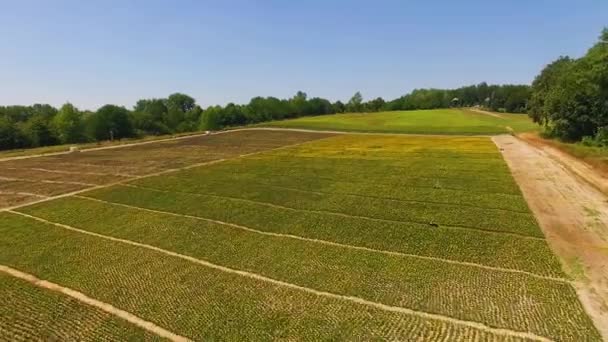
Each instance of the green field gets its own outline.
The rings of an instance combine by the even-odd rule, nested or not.
[[[148,145],[144,151],[156,162],[146,163],[136,157],[131,165],[121,163],[140,150],[80,156],[91,174],[113,165],[139,175],[166,170],[160,175],[104,183],[97,189],[0,213],[0,265],[7,266],[83,293],[192,340],[452,340],[509,341],[551,339],[558,340],[601,340],[583,308],[569,279],[554,256],[494,143],[486,137],[418,137],[391,135],[336,135],[294,132],[249,131],[224,134],[220,141],[189,145],[190,160],[179,160],[180,152],[163,156],[173,150],[163,145]],[[85,340],[149,339],[148,332],[31,284],[0,276],[0,293],[11,300],[0,311],[0,336],[22,336],[25,340],[47,335],[43,327],[53,324],[57,330]],[[201,162],[210,150],[221,162],[191,167]],[[59,318],[48,314],[52,304],[68,307]],[[60,167],[64,159],[42,159],[45,168]],[[11,167],[31,167],[34,160],[10,162]],[[29,312],[41,312],[36,317],[22,318]]]
[[[329,130],[363,132],[403,133],[422,134],[452,134],[475,135],[485,135],[515,132],[535,131],[539,128],[525,114],[497,114],[493,116],[463,109],[437,109],[435,110],[395,111],[388,112],[341,114],[306,117],[260,124],[259,126],[322,130]]]

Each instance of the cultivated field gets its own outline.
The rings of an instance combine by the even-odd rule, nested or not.
[[[518,340],[600,340],[600,336],[580,304],[573,287],[547,243],[500,154],[488,137],[419,137],[388,135],[340,135],[256,130],[76,154],[1,162],[3,175],[14,193],[39,191],[41,196],[84,191],[0,213],[0,265],[74,290],[175,334],[174,339],[285,340]],[[152,339],[159,336],[135,321],[127,321],[91,305],[81,304],[67,294],[54,292],[0,272],[0,292],[9,304],[0,309],[0,339],[46,339],[50,336],[96,340]],[[81,187],[42,192],[46,181],[84,183]],[[61,316],[51,315],[54,306],[66,307]],[[39,185],[23,190],[29,182]]]
[[[309,134],[304,133],[239,131],[226,134],[192,137],[160,142],[153,142],[126,147],[112,148],[76,153],[69,153],[25,159],[16,159],[0,161],[0,208],[41,200],[49,197],[106,185],[157,173],[161,173],[176,169],[220,161],[224,159],[321,138],[329,135]]]
[[[300,118],[261,124],[262,126],[324,130],[335,130],[361,132],[409,133],[420,134],[451,134],[484,135],[506,133],[513,131],[518,132],[533,131],[539,129],[526,115],[516,114],[491,114],[469,110],[459,109],[438,109],[431,110],[395,111],[376,113],[362,113],[327,115]]]

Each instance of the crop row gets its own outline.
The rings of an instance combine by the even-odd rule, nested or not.
[[[335,194],[318,194],[284,190],[274,191],[267,189],[256,192],[254,187],[250,191],[236,187],[231,189],[219,187],[215,191],[222,191],[224,195],[218,196],[195,192],[190,187],[171,184],[167,198],[172,197],[184,204],[193,201],[199,210],[209,211],[222,201],[232,208],[242,205],[241,210],[268,207],[282,211],[295,212],[301,215],[309,212],[339,216],[352,216],[363,219],[418,223],[427,225],[431,228],[439,226],[458,227],[499,232],[504,232],[535,237],[543,237],[532,214],[465,206],[431,203],[409,202],[400,202],[389,200],[356,196]],[[160,178],[143,182],[147,187],[141,190],[155,197],[156,187],[162,187]],[[225,195],[230,192],[232,197]]]
[[[130,208],[118,207],[88,200],[66,199],[54,207],[41,206],[36,210],[22,209],[29,213],[49,220],[100,234],[148,244],[236,269],[245,270],[298,285],[339,294],[359,297],[384,304],[406,307],[484,323],[489,325],[548,334],[564,321],[574,317],[585,317],[572,288],[568,283],[533,277],[528,275],[506,272],[419,258],[398,256],[358,250],[281,237],[269,236],[193,219],[147,212]]]
[[[273,152],[263,154],[226,162],[222,169],[229,170],[233,167],[236,172],[258,171],[262,172],[283,173],[293,171],[309,175],[337,175],[360,178],[362,176],[379,180],[399,180],[405,178],[420,177],[424,176],[428,177],[451,178],[459,180],[472,178],[490,181],[515,184],[509,171],[501,169],[502,164],[488,166],[486,170],[474,170],[474,164],[461,160],[456,163],[451,161],[439,160],[433,160],[426,158],[415,161],[409,160],[410,165],[397,165],[389,160],[380,160],[372,161],[357,159],[316,158],[302,158],[294,155],[288,158],[275,158]]]
[[[159,340],[155,336],[135,327],[124,321],[96,308],[81,303],[67,296],[37,287],[25,281],[0,273],[0,297],[2,301],[0,308],[0,340],[5,341],[113,341],[140,340]]]
[[[474,262],[488,265],[526,270],[539,274],[560,275],[561,271],[558,263],[543,240],[475,230],[446,228],[408,222],[399,222],[372,220],[325,213],[296,211],[288,210],[251,203],[213,197],[201,200],[199,196],[158,192],[127,187],[114,187],[106,190],[88,192],[86,196],[139,207],[202,217],[245,226],[264,231],[290,234],[370,248]],[[530,259],[530,253],[539,257]]]
[[[413,185],[409,186],[363,181],[353,181],[343,178],[310,177],[294,176],[287,174],[264,174],[233,172],[226,170],[224,165],[219,164],[205,168],[198,168],[165,175],[164,180],[169,183],[178,182],[191,185],[198,192],[218,194],[222,192],[215,192],[218,187],[225,188],[239,187],[249,190],[259,188],[268,191],[287,190],[348,195],[398,201],[413,201],[451,204],[492,209],[501,209],[525,213],[529,212],[528,206],[521,195],[496,193],[476,192],[465,190],[438,188]]]
[[[406,152],[413,152],[429,150],[444,151],[450,151],[460,153],[464,151],[471,151],[476,153],[485,152],[496,152],[496,148],[490,139],[483,137],[456,137],[446,136],[442,137],[434,136],[414,136],[392,135],[370,135],[350,134],[348,135],[340,135],[331,140],[316,142],[312,148],[317,150],[326,149],[338,149],[349,148],[349,150],[373,150],[386,153],[393,152],[401,153]],[[298,148],[303,150],[310,149],[306,146]]]
[[[53,226],[37,223],[29,219],[1,214],[0,232],[4,237],[0,242],[0,262],[85,293],[187,337],[200,340],[217,339],[239,340],[246,339],[387,339],[391,340],[436,337],[443,340],[456,339],[500,340],[499,336],[464,326],[404,313],[384,311],[375,307],[312,293],[208,267],[146,249],[69,231]],[[571,324],[588,324],[575,316],[553,334],[564,334],[576,337],[581,333],[595,334],[591,327],[579,326],[573,331]]]

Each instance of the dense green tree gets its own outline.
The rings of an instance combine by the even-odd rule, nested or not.
[[[346,107],[345,104],[338,100],[332,104],[332,112],[335,113],[343,113],[346,111]]]
[[[55,133],[60,142],[64,144],[69,143],[81,142],[84,138],[83,130],[82,115],[72,104],[66,102],[52,119],[52,126]]]
[[[21,125],[22,136],[26,139],[28,146],[34,147],[47,146],[57,144],[58,140],[52,132],[48,118],[47,118],[42,115],[35,115],[29,119]]]
[[[382,97],[378,97],[366,103],[365,107],[367,111],[372,112],[377,112],[384,108],[385,104],[385,102],[383,98]]]
[[[191,97],[185,94],[179,93],[174,93],[168,97],[167,102],[167,108],[172,108],[180,110],[183,114],[195,108],[196,103],[195,100]]]
[[[363,98],[360,92],[358,90],[351,98],[346,105],[346,110],[350,112],[360,112],[363,108],[362,104],[363,100]]]
[[[290,113],[286,114],[290,117],[295,117],[303,115],[310,114],[309,103],[307,99],[308,97],[306,93],[299,90],[289,101],[291,108]]]
[[[529,114],[533,120],[545,126],[550,134],[563,139],[575,141],[588,137],[588,141],[592,140],[594,135],[598,140],[603,140],[604,133],[608,128],[608,45],[602,41],[608,38],[608,30],[604,29],[599,41],[583,57],[576,59],[562,57],[545,67],[533,82],[529,107]]]
[[[0,115],[0,149],[11,149],[19,147],[21,142],[20,133],[15,123],[8,118]]]
[[[129,111],[123,107],[112,105],[105,105],[99,109],[92,115],[88,119],[86,123],[87,129],[89,134],[93,139],[98,141],[103,140],[111,140],[124,138],[133,136],[134,134],[133,128],[129,118]]]
[[[204,110],[200,119],[200,123],[199,128],[202,130],[219,130],[222,126],[221,118],[222,114],[222,108],[219,106],[212,106]]]

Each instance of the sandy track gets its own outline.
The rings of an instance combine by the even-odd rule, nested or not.
[[[469,108],[467,109],[471,111],[477,113],[494,117],[502,119],[506,119],[498,113],[491,112],[476,108]]]
[[[64,294],[81,302],[100,309],[127,321],[160,337],[179,342],[191,341],[189,339],[167,330],[151,322],[142,319],[126,311],[117,308],[107,303],[101,302],[75,290],[44,280],[39,279],[31,274],[25,273],[7,266],[0,265],[0,271],[13,277],[24,280],[36,286]]]
[[[534,213],[551,247],[560,258],[565,270],[576,280],[575,285],[582,303],[600,331],[604,339],[608,341],[608,198],[596,188],[572,173],[567,160],[556,158],[544,150],[538,149],[510,135],[495,136],[493,140],[501,150],[530,207]]]
[[[436,320],[468,327],[476,329],[497,335],[539,341],[551,341],[551,339],[529,332],[512,330],[510,329],[492,327],[476,321],[469,321],[442,315],[412,309],[398,306],[394,306],[372,301],[357,297],[337,294],[306,287],[268,277],[255,273],[231,268],[215,264],[205,260],[199,259],[186,255],[174,252],[150,245],[137,242],[125,239],[117,238],[84,230],[67,225],[51,221],[27,214],[15,211],[9,211],[13,214],[20,215],[47,224],[53,225],[68,230],[116,242],[147,249],[169,256],[178,258],[206,267],[227,273],[236,274],[244,277],[277,285],[324,297],[345,301],[376,308],[385,311],[398,313],[412,315],[426,319]]]

